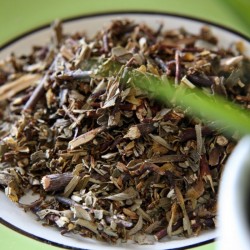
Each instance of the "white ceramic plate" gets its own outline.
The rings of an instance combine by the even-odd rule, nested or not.
[[[118,245],[111,245],[91,239],[74,236],[62,236],[57,229],[50,227],[43,227],[40,222],[36,221],[35,216],[25,212],[7,199],[2,191],[0,197],[1,202],[0,211],[0,221],[4,224],[9,226],[17,231],[50,244],[54,244],[65,248],[102,250],[109,249],[118,250],[127,249],[144,250],[177,249],[182,249],[192,247],[203,244],[207,244],[215,239],[217,235],[216,230],[204,232],[199,237],[185,238],[182,239],[178,238],[172,239],[166,238],[153,245],[138,245],[129,243]],[[178,28],[183,27],[190,32],[197,33],[205,23],[194,19],[159,13],[133,13],[115,13],[94,15],[76,18],[65,21],[64,28],[64,33],[73,33],[80,30],[85,30],[90,36],[95,34],[104,24],[109,24],[111,20],[119,18],[128,18],[139,22],[143,22],[157,29],[162,22],[166,29]],[[0,59],[4,58],[14,51],[18,55],[28,53],[32,45],[42,45],[50,41],[50,32],[49,25],[30,32],[14,40],[3,46],[0,55]],[[207,25],[211,26],[214,33],[220,40],[219,46],[227,47],[234,41],[245,40],[246,47],[250,52],[250,45],[246,38],[236,33],[219,26],[206,23]]]

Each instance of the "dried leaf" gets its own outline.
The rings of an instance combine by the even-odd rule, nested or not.
[[[64,190],[63,196],[64,195],[65,197],[69,197],[69,196],[73,191],[77,185],[79,181],[81,178],[79,176],[75,175],[73,177],[67,185]]]
[[[220,147],[216,146],[217,147],[212,148],[210,152],[209,153],[209,162],[208,162],[210,166],[215,166],[219,164],[222,152],[222,149]]]
[[[90,216],[90,212],[89,209],[83,207],[83,206],[76,204],[74,206],[74,217],[77,218],[83,219],[89,221],[93,221],[93,219],[91,215]]]
[[[242,61],[243,60],[243,56],[241,55],[239,56],[237,56],[226,59],[221,60],[221,65],[224,66],[228,67],[231,66],[231,67],[236,65]]]
[[[124,136],[124,138],[130,138],[128,139],[132,140],[140,138],[141,134],[141,133],[138,127],[135,125],[136,126],[131,126],[128,131]]]
[[[41,75],[39,74],[27,74],[20,77],[16,80],[7,83],[7,84],[0,87],[0,101],[2,101],[9,98],[26,89],[31,86],[35,85],[41,79]]]
[[[98,234],[97,225],[93,222],[88,221],[83,219],[77,219],[75,222],[75,224],[79,225],[86,228],[90,230],[96,234]]]
[[[128,235],[130,236],[135,234],[142,229],[143,225],[143,221],[142,216],[140,216],[136,224],[133,228],[129,230]]]
[[[158,163],[175,162],[179,162],[184,161],[186,160],[186,156],[184,155],[163,155],[161,156],[154,156],[151,158],[146,160],[147,162],[154,163]]]
[[[195,209],[197,202],[198,199],[204,192],[205,191],[203,181],[199,179],[195,184],[188,189],[186,195],[187,199],[190,199],[192,202],[193,209]]]
[[[81,46],[78,50],[74,60],[75,67],[77,67],[85,60],[89,58],[91,53],[91,49],[89,45],[83,40],[80,42],[82,42]]]
[[[153,245],[155,241],[155,240],[154,236],[146,234],[138,234],[140,235],[136,235],[134,239],[139,245]]]
[[[201,159],[200,166],[200,174],[201,178],[202,178],[207,182],[208,180],[213,191],[214,192],[215,192],[211,172],[209,168],[209,167],[206,157],[203,155]]]
[[[134,212],[126,208],[123,208],[123,213],[129,217],[129,218],[133,220],[138,219],[138,215]]]
[[[70,221],[67,217],[62,216],[57,220],[55,222],[59,228],[65,227]]]
[[[167,148],[171,150],[172,149],[168,142],[164,139],[161,137],[157,135],[149,134],[149,135],[154,141]]]
[[[139,216],[142,216],[143,219],[149,222],[152,222],[152,219],[140,206],[136,211]]]
[[[117,194],[111,195],[104,198],[106,199],[118,201],[121,201],[135,198],[137,196],[137,192],[136,191],[133,187],[130,187],[128,188],[122,192]]]
[[[173,203],[172,207],[171,208],[171,215],[170,220],[168,224],[167,231],[167,233],[171,238],[172,234],[172,227],[176,219],[175,220],[177,213],[177,203]]]
[[[190,221],[186,210],[184,200],[182,194],[180,190],[176,185],[175,188],[175,193],[180,206],[183,214],[183,223],[185,223],[185,227],[184,230],[187,231],[188,235],[190,236],[192,234],[192,230]]]
[[[19,196],[18,187],[14,181],[10,181],[12,182],[9,182],[7,187],[5,189],[5,195],[13,202],[18,202],[19,198]]]
[[[95,208],[94,213],[94,217],[99,220],[103,219],[104,211],[105,210],[96,210]]]
[[[98,127],[98,128],[91,130],[85,133],[70,141],[69,144],[70,149],[74,149],[92,140],[101,132],[105,130],[105,127]]]

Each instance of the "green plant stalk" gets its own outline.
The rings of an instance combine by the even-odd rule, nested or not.
[[[248,36],[250,36],[250,28],[249,30],[250,22],[250,16],[249,14],[250,4],[249,0],[218,0],[225,6],[225,10],[228,10],[233,13],[232,14],[236,16],[237,18],[241,23],[244,28],[245,26],[246,31],[248,31]]]
[[[187,114],[198,117],[204,122],[208,122],[212,126],[218,130],[222,130],[223,133],[231,135],[237,133],[240,137],[250,133],[250,114],[240,106],[219,96],[212,95],[208,95],[198,88],[190,89],[181,85],[176,87],[167,79],[162,79],[149,73],[144,73],[134,70],[130,72],[130,76],[134,85],[148,92],[162,102],[167,104],[171,103],[180,106],[182,109],[187,111]]]

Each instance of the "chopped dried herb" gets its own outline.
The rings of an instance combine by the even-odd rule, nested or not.
[[[53,33],[52,44],[34,48],[30,55],[18,57],[14,55],[0,63],[0,185],[5,188],[6,195],[25,209],[31,209],[45,224],[58,226],[63,234],[73,232],[86,237],[95,237],[112,243],[120,239],[124,241],[132,239],[139,244],[151,244],[167,236],[196,236],[203,230],[215,228],[217,196],[221,173],[228,157],[237,142],[237,133],[226,136],[211,126],[213,121],[208,122],[189,115],[189,108],[183,109],[175,103],[175,94],[167,104],[155,98],[155,91],[157,87],[151,79],[157,80],[168,77],[176,88],[176,92],[183,91],[177,87],[183,85],[188,94],[196,98],[194,89],[201,89],[212,101],[214,93],[224,96],[230,101],[238,103],[244,109],[249,109],[249,60],[241,49],[235,52],[230,48],[217,48],[217,39],[209,27],[203,27],[199,34],[192,34],[182,29],[168,30],[161,26],[156,31],[144,24],[138,24],[128,20],[115,20],[106,28],[101,30],[91,39],[82,33],[68,35],[64,34],[61,22],[57,21],[52,25]],[[37,202],[24,207],[18,200],[30,190],[41,195]],[[147,81],[151,83],[146,89],[140,84]]]

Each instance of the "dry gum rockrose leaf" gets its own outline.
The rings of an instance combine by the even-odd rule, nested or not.
[[[89,38],[81,31],[72,35],[63,34],[60,21],[53,24],[52,43],[42,46],[33,46],[31,54],[19,57],[14,54],[0,62],[0,159],[0,184],[5,190],[6,195],[14,202],[35,213],[45,224],[57,226],[63,235],[72,232],[87,237],[93,237],[110,242],[133,240],[139,244],[152,244],[163,237],[182,236],[187,237],[199,235],[201,231],[214,228],[216,224],[216,214],[218,187],[223,167],[237,140],[235,135],[226,137],[197,118],[188,116],[186,111],[181,109],[172,102],[164,105],[153,97],[151,93],[138,87],[133,80],[133,75],[141,74],[145,77],[166,77],[173,80],[176,86],[186,86],[191,92],[193,88],[200,88],[212,98],[214,94],[222,95],[233,102],[237,102],[244,108],[249,108],[249,61],[244,54],[244,46],[240,41],[229,48],[221,48],[217,46],[217,39],[208,27],[203,27],[198,34],[192,34],[182,28],[173,30],[160,26],[157,31],[144,24],[126,20],[116,20],[106,27],[97,32],[93,38]],[[35,202],[24,206],[19,202],[20,198],[30,190],[41,197]]]

